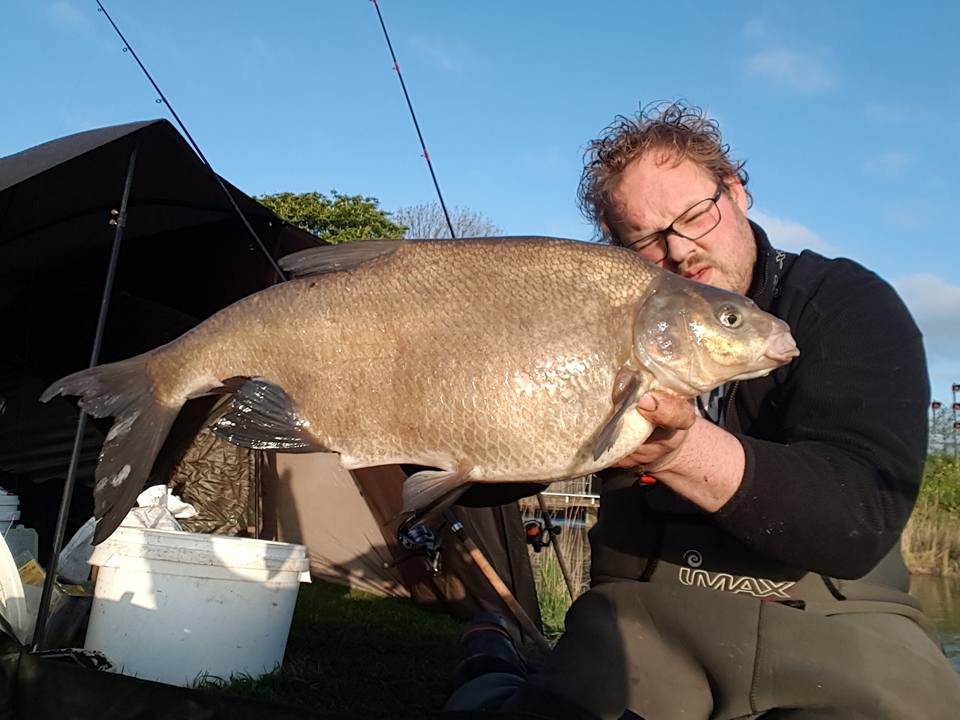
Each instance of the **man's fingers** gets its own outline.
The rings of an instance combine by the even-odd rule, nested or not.
[[[655,426],[663,428],[687,429],[692,426],[696,418],[696,414],[692,402],[681,398],[663,393],[651,393],[641,397],[637,404],[638,410]]]
[[[638,408],[647,412],[655,412],[658,407],[658,399],[652,394],[649,393],[642,396],[641,397],[638,402]]]

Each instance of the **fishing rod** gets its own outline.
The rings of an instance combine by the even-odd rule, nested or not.
[[[450,233],[450,238],[456,238],[456,234],[444,201],[440,188],[412,103],[395,53],[377,0],[371,0],[376,10],[387,45],[393,61],[393,66],[396,72],[421,145],[422,155],[425,159]]]
[[[198,156],[209,171],[246,229],[281,280],[286,280],[287,276],[270,253],[261,239],[237,204],[235,200],[198,145],[177,113],[134,50],[103,5],[100,0],[96,0],[99,10],[106,18],[124,44],[123,52],[129,52],[159,96],[157,102],[164,104],[169,110],[176,122]]]

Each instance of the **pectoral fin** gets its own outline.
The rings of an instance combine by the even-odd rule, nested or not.
[[[613,394],[613,407],[604,422],[592,438],[589,444],[593,459],[597,460],[615,443],[623,415],[628,409],[636,404],[639,399],[647,390],[649,383],[648,377],[640,371],[625,367],[618,372],[615,380]]]
[[[262,378],[253,378],[243,381],[232,395],[214,413],[210,427],[217,436],[239,446],[262,450],[272,450],[291,453],[325,451],[307,429],[309,424],[296,410],[291,399],[282,388]],[[233,388],[227,384],[228,390]]]

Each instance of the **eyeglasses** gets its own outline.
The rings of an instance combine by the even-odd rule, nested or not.
[[[716,191],[712,197],[700,201],[690,207],[679,216],[667,227],[625,245],[625,247],[641,253],[652,262],[659,263],[669,254],[667,238],[672,234],[692,241],[696,241],[712,231],[720,223],[721,215],[717,203],[723,191],[723,183],[718,183]]]

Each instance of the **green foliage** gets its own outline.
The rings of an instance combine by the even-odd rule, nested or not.
[[[940,455],[932,455],[927,457],[919,502],[931,505],[945,512],[960,515],[960,464],[952,456]]]
[[[376,198],[357,195],[343,195],[334,190],[329,197],[320,192],[298,193],[285,192],[255,197],[258,202],[274,211],[280,217],[331,244],[370,239],[400,239],[404,237],[405,227],[391,222],[389,214],[381,209]]]
[[[950,576],[960,575],[960,466],[951,455],[929,455],[925,466],[923,482],[918,500],[902,537],[902,545],[905,562],[911,573]]]

